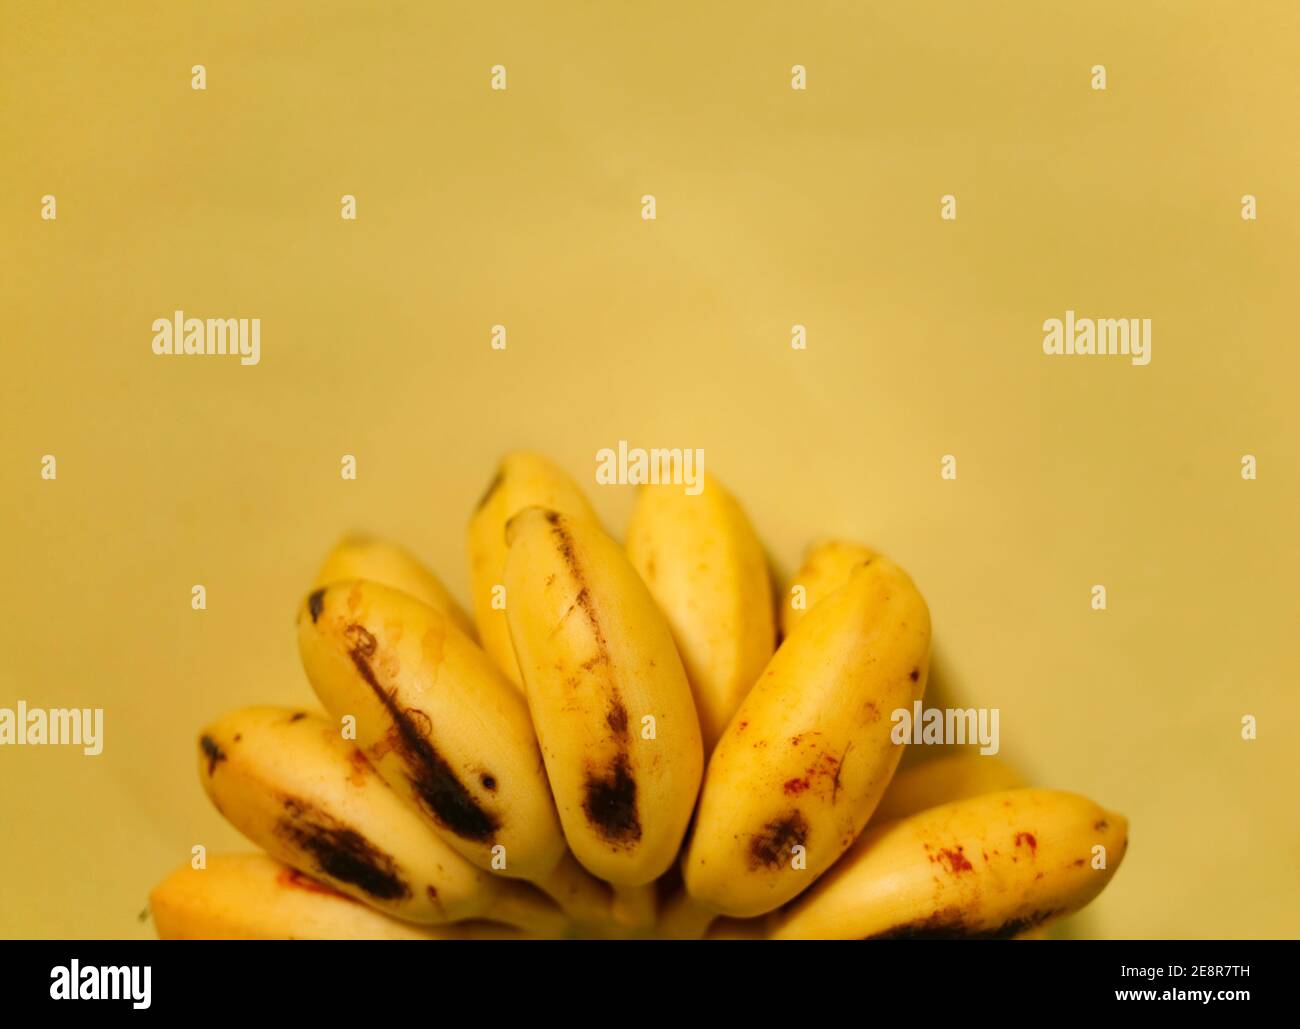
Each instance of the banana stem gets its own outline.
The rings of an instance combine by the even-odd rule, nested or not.
[[[634,934],[649,934],[655,929],[657,901],[654,882],[632,887],[614,885],[613,891],[612,913],[615,921],[625,930]]]
[[[526,883],[502,880],[493,892],[485,910],[480,917],[518,927],[537,937],[552,939],[569,937],[572,926],[569,920],[562,911],[543,894]]]
[[[546,879],[535,884],[557,904],[568,917],[581,925],[605,929],[613,926],[612,895],[609,886],[592,876],[579,864],[570,851],[566,851],[563,858]]]
[[[695,902],[683,888],[666,904],[659,925],[660,936],[671,939],[702,939],[705,935],[717,916]]]

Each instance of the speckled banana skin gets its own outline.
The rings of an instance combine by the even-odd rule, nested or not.
[[[373,582],[338,583],[312,593],[298,610],[299,649],[309,681],[327,710],[337,719],[355,717],[357,742],[382,776],[456,851],[482,869],[493,870],[494,847],[505,846],[506,875],[533,880],[546,877],[563,857],[564,841],[545,779],[526,702],[471,640],[454,630],[445,616],[408,596]]]
[[[668,869],[678,852],[697,794],[703,763],[701,736],[690,688],[666,620],[621,548],[592,522],[532,506],[517,514],[509,524],[510,553],[506,573],[509,625],[556,804],[573,854],[589,871],[622,888],[647,884]]]
[[[278,707],[250,707],[234,711],[209,725],[200,735],[197,750],[199,777],[214,806],[231,824],[272,857],[391,916],[416,922],[439,923],[484,917],[490,908],[503,920],[541,932],[563,934],[568,926],[560,911],[528,886],[482,873],[450,848],[386,785],[354,744],[342,738],[337,724],[320,715]]]
[[[204,868],[195,869],[187,862],[160,882],[150,894],[149,908],[160,940],[440,940],[528,938],[523,931],[488,922],[463,922],[452,925],[417,925],[388,917],[263,854],[211,855]]]
[[[457,630],[451,617],[404,593],[371,581],[339,582],[310,593],[299,612],[299,649],[309,680],[334,718],[354,717],[358,744],[383,778],[420,814],[443,840],[480,869],[535,883],[578,921],[596,924],[610,921],[611,890],[585,872],[569,854],[547,782],[526,701],[468,636]]]
[[[694,829],[682,867],[686,890],[699,905],[717,913],[744,918],[765,914],[801,893],[853,843],[876,807],[901,757],[902,747],[891,740],[891,711],[909,707],[922,696],[928,671],[930,620],[925,602],[905,571],[883,557],[855,570],[846,584],[816,605],[785,640],[731,722],[709,763]]]
[[[1119,867],[1127,847],[1127,821],[1079,794],[1043,789],[1017,789],[969,798],[869,828],[835,868],[782,914],[771,938],[1013,938],[1036,926],[1078,910],[1100,893]],[[1105,868],[1095,867],[1104,853]]]

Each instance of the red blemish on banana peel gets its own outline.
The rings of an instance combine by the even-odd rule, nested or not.
[[[1032,854],[1036,856],[1037,842],[1035,836],[1027,832],[1018,832],[1015,836],[1014,842],[1016,846],[1027,845],[1030,849]]]
[[[292,868],[285,868],[278,873],[276,880],[278,885],[288,888],[297,888],[310,892],[333,896],[341,896],[343,895]]]
[[[964,847],[959,846],[955,849],[941,848],[937,855],[930,855],[930,861],[940,863],[952,874],[956,875],[966,871],[970,871],[974,868],[964,854]]]
[[[364,786],[371,771],[371,766],[364,753],[358,748],[354,748],[349,757],[351,769],[347,780],[353,785],[359,787]]]

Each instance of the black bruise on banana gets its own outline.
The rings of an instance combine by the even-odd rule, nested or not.
[[[610,704],[606,718],[606,723],[615,736],[625,740],[628,734],[628,713],[621,700],[616,699]]]
[[[313,625],[317,622],[319,617],[323,610],[325,589],[322,588],[315,591],[308,596],[308,609]]]
[[[595,612],[585,578],[578,563],[571,538],[563,523],[563,518],[557,511],[547,510],[543,515],[550,526],[558,547],[572,578],[579,587],[575,599],[575,604],[582,608],[595,637],[598,653],[585,666],[589,670],[597,664],[604,664],[608,666],[609,661],[607,640]]]
[[[208,762],[208,772],[209,778],[213,775],[218,764],[226,759],[226,755],[217,742],[211,737],[205,734],[200,738],[200,747]]]
[[[394,726],[390,738],[408,770],[408,779],[419,797],[438,823],[460,837],[477,842],[491,842],[500,825],[499,820],[481,807],[457,777],[453,769],[432,745],[425,734],[432,727],[426,714],[403,709],[377,679],[370,662],[377,648],[376,638],[361,625],[350,623],[344,631],[349,642],[348,653],[358,672],[387,710]]]
[[[640,840],[642,835],[636,804],[637,783],[631,773],[626,753],[620,753],[602,776],[588,772],[585,784],[584,813],[603,840],[618,845],[630,845]]]
[[[793,846],[805,846],[809,833],[809,825],[800,811],[794,810],[767,823],[762,830],[751,838],[749,849],[750,864],[752,868],[764,867],[770,869],[776,869],[788,865],[793,853]]]
[[[606,714],[606,723],[618,747],[618,753],[602,774],[588,770],[584,786],[583,810],[589,822],[604,841],[619,847],[631,847],[641,840],[642,830],[637,809],[637,782],[631,770],[628,755],[628,713],[615,684],[611,682],[609,686],[611,698]],[[568,571],[578,588],[574,603],[586,617],[596,643],[596,654],[582,665],[589,672],[603,664],[608,675],[611,671],[608,644],[595,610],[588,587],[562,516],[557,512],[548,510],[544,514]]]
[[[956,911],[950,908],[936,913],[927,918],[902,925],[864,938],[868,940],[1009,940],[1056,917],[1061,912],[1054,910],[1036,912],[1021,918],[1011,919],[992,929],[973,930],[965,926]]]
[[[410,887],[401,878],[395,861],[359,833],[310,805],[291,798],[284,801],[285,816],[277,822],[275,833],[313,857],[320,872],[338,881],[356,886],[370,896],[382,900],[399,900],[411,897]]]

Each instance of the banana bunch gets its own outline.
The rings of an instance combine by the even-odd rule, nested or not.
[[[622,938],[1041,938],[1048,924],[1084,906],[1105,887],[1128,846],[1125,819],[1076,794],[1030,787],[1000,759],[963,753],[901,769],[892,713],[922,700],[929,672],[931,627],[928,606],[905,569],[874,549],[837,539],[812,547],[777,604],[764,547],[736,498],[710,476],[697,497],[676,486],[641,486],[623,547],[607,534],[581,490],[551,461],[523,452],[505,457],[468,524],[472,619],[434,574],[400,546],[354,535],[336,545],[297,607],[297,647],[318,708],[250,707],[226,713],[199,732],[195,755],[200,782],[216,810],[262,852],[193,859],[155,887],[149,903],[161,938],[437,939]]]

